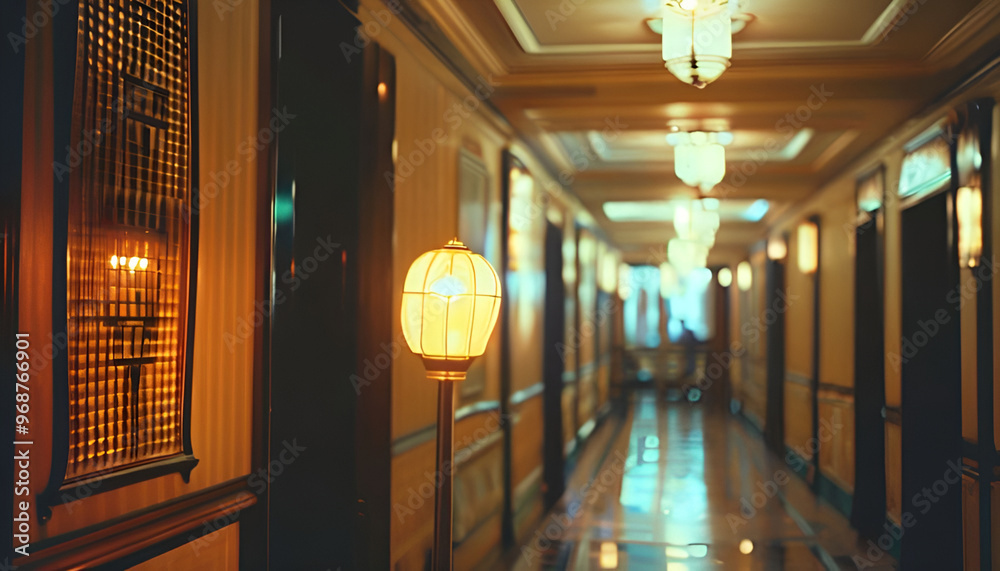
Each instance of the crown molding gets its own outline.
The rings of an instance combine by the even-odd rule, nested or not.
[[[985,41],[996,37],[995,30],[988,29],[1000,13],[1000,0],[983,0],[971,10],[928,51],[922,59],[926,64],[938,70],[952,66],[968,55],[968,51],[981,44],[977,41],[970,41],[971,38],[985,34]]]
[[[461,9],[451,0],[428,0],[422,4],[427,12],[441,28],[443,32],[459,51],[471,60],[473,64],[482,72],[499,76],[506,75],[508,71],[507,66],[469,20]]]

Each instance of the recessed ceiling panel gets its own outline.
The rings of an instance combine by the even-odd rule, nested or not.
[[[494,0],[509,25],[526,51],[544,53],[554,50],[561,52],[578,50],[582,53],[613,49],[617,51],[659,50],[658,36],[650,31],[644,20],[659,17],[661,2],[648,0],[588,0],[579,4],[565,0]],[[734,47],[793,47],[808,45],[864,45],[873,43],[880,38],[880,33],[905,3],[901,0],[840,0],[836,2],[805,2],[801,0],[743,0],[740,10],[756,17],[744,30],[734,37]]]

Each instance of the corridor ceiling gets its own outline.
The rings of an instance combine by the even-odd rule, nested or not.
[[[727,150],[727,184],[715,190],[715,196],[749,202],[766,198],[772,205],[761,221],[725,220],[712,255],[720,261],[745,254],[747,245],[763,237],[766,226],[789,205],[808,196],[901,124],[946,94],[950,88],[981,67],[1000,50],[1000,0],[743,0],[739,8],[748,25],[733,37],[732,67],[703,91],[679,81],[664,68],[660,53],[660,38],[645,22],[660,13],[659,0],[410,0],[406,3],[435,34],[424,34],[442,51],[462,54],[464,73],[490,76],[500,85],[490,100],[531,147],[570,185],[613,241],[625,249],[627,260],[637,263],[673,236],[672,224],[652,221],[609,221],[602,206],[607,201],[653,201],[693,195],[673,174],[672,151],[665,139],[670,130],[730,130],[735,138]],[[731,178],[741,168],[747,176]]]

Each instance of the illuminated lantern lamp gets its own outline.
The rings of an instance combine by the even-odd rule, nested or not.
[[[818,226],[813,222],[806,222],[799,225],[797,232],[798,264],[799,270],[805,274],[811,274],[815,273],[818,267]]]
[[[961,267],[975,268],[980,264],[983,246],[982,215],[983,205],[981,189],[977,186],[965,186],[958,189],[956,199],[956,206],[958,222],[958,247]]]
[[[752,286],[752,267],[748,261],[743,261],[738,264],[736,279],[739,290],[744,291],[750,290]]]
[[[442,476],[435,500],[434,570],[452,570],[453,511],[452,506],[452,467],[454,463],[454,442],[455,382],[464,380],[472,360],[483,354],[498,319],[501,301],[501,284],[499,276],[487,260],[454,239],[442,248],[426,252],[413,262],[406,275],[402,297],[401,317],[404,336],[411,351],[421,357],[429,379],[438,381],[437,469]]]

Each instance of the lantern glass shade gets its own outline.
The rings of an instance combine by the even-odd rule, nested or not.
[[[982,221],[982,213],[983,207],[981,190],[977,187],[964,186],[957,191],[956,204],[959,234],[958,241],[958,247],[961,267],[973,268],[978,266],[981,260],[983,244]]]
[[[662,30],[662,57],[668,70],[683,82],[699,87],[703,87],[719,78],[730,65],[732,54],[732,22],[730,12],[723,7],[713,6],[711,2],[705,2],[707,8],[696,7],[692,10],[679,10],[669,6],[664,8]]]
[[[731,269],[728,267],[722,267],[718,272],[717,278],[718,282],[721,287],[729,287],[732,285],[733,277]]]
[[[737,269],[737,274],[736,279],[738,287],[741,291],[747,291],[751,289],[752,283],[752,267],[748,261],[743,261],[738,264]]]
[[[422,356],[429,378],[450,381],[463,380],[473,358],[483,355],[498,318],[501,299],[501,286],[499,277],[487,260],[480,255],[472,252],[456,239],[442,248],[425,253],[414,261],[407,273],[402,298],[401,318],[404,337],[411,351]]]
[[[807,274],[811,274],[816,272],[818,265],[818,226],[812,222],[806,222],[798,226],[797,235],[798,265],[800,272]]]
[[[671,133],[666,141],[674,147],[674,166],[675,174],[683,183],[707,193],[724,179],[726,172],[726,158],[724,145],[731,141],[731,132],[708,132],[696,131]]]

